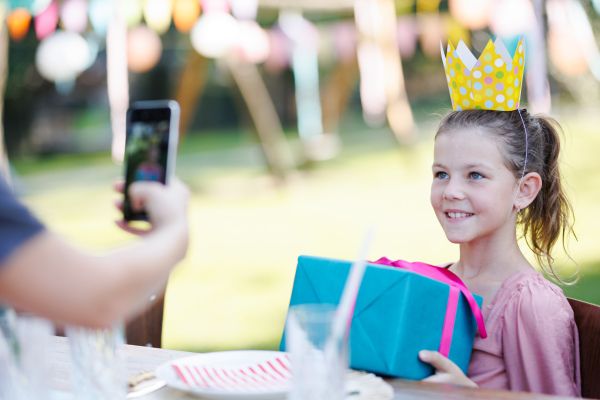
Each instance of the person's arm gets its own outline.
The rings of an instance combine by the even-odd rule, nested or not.
[[[133,209],[145,208],[150,218],[153,229],[137,243],[104,256],[97,257],[81,252],[50,232],[42,231],[19,247],[4,261],[0,271],[0,300],[21,309],[31,311],[59,322],[98,327],[107,326],[119,318],[131,316],[141,311],[148,302],[149,297],[164,287],[173,266],[185,256],[188,243],[187,206],[188,189],[180,182],[176,180],[167,186],[152,182],[138,182],[131,186],[130,193]]]

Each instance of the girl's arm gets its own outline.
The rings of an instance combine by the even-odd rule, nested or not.
[[[132,316],[143,309],[152,294],[158,294],[165,286],[172,267],[185,256],[188,243],[187,208],[188,190],[180,181],[174,181],[168,186],[152,182],[139,182],[132,185],[130,191],[133,206],[137,209],[143,206],[149,214],[152,228],[139,242],[104,256],[96,257],[77,250],[52,233],[44,230],[23,244],[8,257],[0,268],[0,300],[17,307],[63,323],[72,323],[95,327],[103,327],[109,325],[119,318]]]
[[[559,289],[541,278],[530,283],[508,302],[504,315],[504,323],[502,327],[502,340],[503,356],[510,390],[576,397],[580,397],[580,382],[578,336],[572,310],[568,302]]]

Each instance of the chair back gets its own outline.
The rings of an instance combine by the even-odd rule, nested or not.
[[[162,330],[164,306],[164,293],[153,299],[150,306],[146,311],[135,318],[127,322],[126,327],[126,338],[128,344],[143,346],[149,346],[157,348],[162,348]]]
[[[595,305],[574,299],[567,298],[574,312],[575,321],[579,332],[580,358],[580,366],[582,397],[600,399],[600,307]]]

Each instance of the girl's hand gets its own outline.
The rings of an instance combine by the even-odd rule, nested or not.
[[[423,380],[424,382],[445,383],[469,387],[477,387],[477,385],[465,375],[459,367],[453,362],[436,351],[423,350],[419,352],[419,357],[421,361],[431,364],[436,370],[435,374]]]

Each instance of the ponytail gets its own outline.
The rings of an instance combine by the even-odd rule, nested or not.
[[[563,132],[557,121],[549,117],[537,116],[531,118],[538,121],[544,140],[542,179],[542,184],[540,192],[533,201],[520,216],[519,222],[522,226],[523,234],[529,247],[535,255],[538,262],[547,274],[551,275],[556,280],[561,283],[566,283],[557,273],[553,266],[554,260],[552,253],[552,249],[561,236],[563,251],[568,255],[566,240],[571,233],[576,238],[572,225],[574,218],[572,207],[561,184],[561,176],[559,168],[560,140],[559,132]],[[578,275],[574,281],[568,283],[573,285],[578,279]]]

